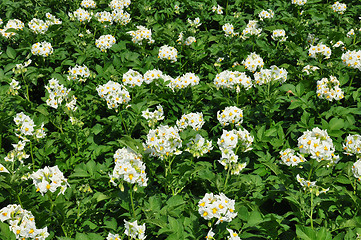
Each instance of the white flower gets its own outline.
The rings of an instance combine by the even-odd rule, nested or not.
[[[340,3],[338,1],[334,3],[331,7],[332,8],[334,12],[336,12],[340,14],[343,14],[346,10],[346,4]]]
[[[53,53],[53,49],[50,43],[45,41],[43,42],[38,42],[32,45],[32,47],[31,51],[33,55],[39,55],[45,57],[47,57]]]
[[[126,88],[122,85],[116,82],[110,81],[109,80],[106,84],[98,86],[96,89],[100,97],[105,99],[107,103],[108,108],[110,109],[114,108],[116,109],[121,104],[127,104],[130,100],[131,99],[129,93]]]
[[[143,76],[138,72],[131,69],[130,69],[124,74],[123,75],[123,84],[128,85],[132,88],[136,86],[141,86],[144,80],[143,81]]]
[[[234,32],[234,28],[232,24],[228,23],[226,23],[226,24],[222,26],[222,28],[224,32],[226,37],[230,36],[231,37],[236,36],[239,34]]]
[[[300,163],[305,162],[306,160],[302,155],[298,154],[296,155],[294,150],[289,148],[285,150],[280,152],[280,155],[281,159],[280,163],[284,164],[288,166],[296,166]]]
[[[289,37],[286,37],[286,35],[285,30],[281,29],[276,29],[278,30],[274,30],[272,33],[272,36],[271,36],[273,40],[280,41],[280,42],[287,41],[285,40]]]
[[[116,38],[111,35],[103,35],[96,40],[95,44],[102,52],[106,52],[106,50],[111,48],[116,42]]]
[[[330,80],[326,79],[328,78],[323,78],[319,81],[317,81],[317,96],[321,99],[327,99],[328,101],[339,100],[343,99],[344,98],[344,94],[343,90],[339,87],[340,83],[339,82],[335,76],[330,76]]]
[[[331,49],[324,44],[320,43],[319,42],[316,46],[312,46],[310,47],[308,52],[310,57],[314,58],[318,58],[320,56],[324,56],[324,59],[329,59],[331,55]]]
[[[270,19],[274,17],[274,12],[270,9],[267,10],[269,11],[263,10],[258,14],[258,15],[261,21],[263,21],[265,19]]]
[[[229,229],[227,228],[228,233],[229,231],[230,237],[229,235],[227,239],[230,240],[241,240],[241,239],[236,232],[231,229]]]
[[[137,224],[137,220],[133,222],[129,222],[125,220],[124,219],[125,227],[125,234],[133,239],[133,238],[139,240],[143,240],[146,238],[145,231],[146,230],[145,223],[141,225],[139,225]]]
[[[185,129],[189,126],[190,126],[195,130],[197,131],[201,129],[204,123],[203,114],[204,113],[197,113],[199,112],[195,113],[183,114],[181,118],[176,122],[177,128],[181,131]]]
[[[132,31],[126,32],[132,36],[132,39],[133,43],[138,43],[136,44],[142,45],[143,40],[147,40],[149,44],[150,43],[154,43],[154,41],[152,38],[152,34],[151,30],[148,29],[143,26],[137,26],[138,31]]]
[[[163,60],[170,60],[172,62],[176,62],[177,60],[177,56],[178,52],[176,48],[168,46],[169,45],[165,45],[161,47],[160,46],[158,57],[159,58]]]
[[[359,156],[361,153],[361,135],[350,135],[345,139],[345,143],[343,145],[343,149],[345,150],[345,154],[348,155],[354,155]]]
[[[247,90],[251,88],[253,85],[251,78],[247,76],[244,72],[232,71],[231,71],[226,70],[222,72],[218,74],[217,74],[213,82],[217,88],[224,88],[235,89],[240,86],[241,86]]]
[[[226,107],[222,112],[218,111],[217,114],[217,118],[219,122],[220,122],[222,126],[226,126],[230,124],[235,124],[235,126],[240,126],[240,125],[243,121],[243,112],[240,108],[233,106],[229,107]]]
[[[63,174],[56,165],[53,167],[45,167],[44,169],[40,169],[37,171],[31,174],[30,177],[33,181],[33,183],[36,187],[36,191],[41,193],[43,196],[46,192],[50,191],[54,193],[59,187],[60,190],[58,194],[64,194],[66,189],[69,185],[66,178],[64,178]]]
[[[249,55],[248,55],[246,59],[242,61],[242,64],[246,67],[244,68],[248,69],[248,70],[253,72],[257,70],[257,68],[261,68],[262,69],[264,64],[263,59],[257,54],[253,52]]]
[[[361,180],[361,159],[358,160],[354,163],[352,167],[352,171],[356,179],[357,178],[360,182]]]
[[[292,4],[295,4],[301,6],[307,3],[307,0],[292,0]]]

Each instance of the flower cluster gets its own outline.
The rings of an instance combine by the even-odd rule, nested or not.
[[[221,7],[221,6],[217,4],[217,6],[212,6],[212,12],[215,12],[220,15],[223,14],[223,9],[222,11],[223,7]]]
[[[243,121],[243,113],[242,109],[238,108],[234,106],[230,106],[232,107],[227,107],[221,111],[218,111],[217,114],[217,118],[219,122],[220,122],[222,126],[226,126],[230,124],[235,124],[235,126],[240,126]]]
[[[204,138],[199,134],[197,134],[195,138],[190,139],[190,140],[187,144],[187,148],[184,150],[187,151],[193,155],[193,157],[197,157],[197,158],[201,157],[205,154],[209,152],[213,149],[212,142],[212,141],[207,140]]]
[[[340,84],[339,82],[335,76],[330,76],[330,81],[326,78],[322,78],[321,80],[317,81],[317,96],[321,99],[327,99],[328,101],[339,100],[343,99],[344,97],[344,93],[340,87],[339,88]]]
[[[352,38],[350,37],[355,36],[355,31],[356,30],[352,29],[348,32],[347,32],[346,36],[349,38]]]
[[[182,145],[182,141],[179,135],[178,128],[170,127],[166,125],[162,125],[155,129],[149,131],[145,145],[145,151],[150,153],[151,156],[156,156],[162,159],[167,158],[174,154],[178,155],[182,152],[178,150]]]
[[[254,52],[249,55],[248,55],[246,59],[242,61],[242,64],[246,67],[244,68],[248,69],[248,70],[253,72],[257,70],[257,68],[263,68],[264,62],[262,58],[259,55]]]
[[[324,44],[320,43],[315,46],[311,46],[308,52],[310,57],[314,58],[318,58],[320,56],[324,56],[324,59],[329,59],[331,55],[331,49]]]
[[[112,13],[105,11],[100,11],[102,12],[97,12],[95,15],[95,17],[99,22],[103,24],[103,23],[107,23],[111,25],[113,22],[113,18]],[[107,27],[107,25],[104,25],[104,27]]]
[[[76,12],[70,13],[68,13],[68,14],[71,20],[72,19],[76,18],[79,22],[83,23],[88,22],[90,21],[93,15],[93,12],[90,12],[81,8],[80,8],[75,11]]]
[[[69,185],[66,178],[64,178],[63,173],[59,170],[58,166],[53,166],[55,167],[45,167],[44,169],[40,169],[37,171],[31,174],[30,177],[33,181],[33,183],[36,187],[36,191],[41,193],[43,195],[47,193],[49,191],[53,193],[59,188],[60,188],[58,195],[60,194],[64,194],[66,190]]]
[[[163,74],[161,70],[153,69],[154,70],[149,70],[144,74],[143,79],[146,84],[150,84],[152,82],[157,79],[163,78]]]
[[[49,94],[49,98],[46,101],[47,105],[56,109],[57,109],[60,104],[61,104],[63,100],[67,98],[69,93],[72,90],[66,88],[61,84],[59,84],[58,80],[54,78],[53,77],[50,81],[49,79],[49,85],[44,87],[47,89],[47,90]]]
[[[32,31],[36,34],[45,34],[45,33],[48,29],[49,26],[48,25],[45,21],[39,19],[33,18],[28,24],[29,27],[31,31]]]
[[[361,180],[361,159],[358,160],[354,163],[352,167],[352,171],[356,179],[357,178],[360,182]]]
[[[193,20],[192,20],[188,18],[187,21],[191,26],[192,27],[198,28],[202,23],[200,23],[200,20],[198,16],[197,18],[196,18]]]
[[[127,8],[131,4],[131,0],[113,0],[109,3],[109,7],[114,10],[116,9],[119,10],[123,10],[123,8]]]
[[[333,48],[337,48],[345,45],[342,41],[338,41],[333,45],[332,46]],[[344,47],[340,49],[344,50],[347,48]]]
[[[27,159],[30,155],[29,154],[28,156],[24,150],[26,143],[29,140],[21,140],[16,144],[12,144],[14,148],[14,149],[9,152],[5,158],[4,157],[5,162],[13,162],[16,160],[18,160],[22,165],[23,163],[23,159]]]
[[[278,30],[274,30],[272,33],[271,39],[272,38],[274,40],[282,42],[287,40],[285,39],[289,38],[287,37],[286,36],[285,30],[281,29],[276,29]]]
[[[164,114],[163,107],[160,105],[158,105],[156,110],[152,112],[151,112],[147,109],[144,111],[142,111],[142,116],[146,119],[148,120],[148,126],[152,128],[154,128],[155,124],[159,121],[163,120],[164,118]]]
[[[319,69],[319,67],[310,65],[306,65],[303,69],[302,72],[306,72],[307,75],[311,74],[310,73],[315,71]]]
[[[187,74],[183,74],[183,75],[176,78],[171,81],[168,86],[173,90],[176,89],[181,89],[185,88],[189,86],[194,86],[199,84],[200,78],[193,73],[185,73]]]
[[[49,235],[47,227],[40,229],[36,228],[35,218],[31,212],[24,209],[19,205],[13,204],[0,209],[0,220],[3,222],[8,220],[10,230],[15,234],[16,239],[30,239],[45,240]]]
[[[55,25],[59,25],[63,23],[62,22],[60,19],[58,19],[53,15],[49,13],[46,13],[46,19],[47,17],[46,24],[49,26]]]
[[[177,120],[176,124],[180,132],[181,131],[185,129],[189,126],[190,126],[195,130],[197,131],[202,128],[203,124],[204,124],[203,113],[198,113],[191,113],[182,115],[181,119]]]
[[[18,128],[16,130],[16,136],[24,140],[27,140],[27,136],[35,136],[37,139],[44,138],[46,135],[44,131],[43,124],[37,129],[35,129],[35,125],[33,120],[22,112],[17,114],[14,118],[14,121]]]
[[[98,38],[95,43],[96,47],[98,47],[102,52],[106,52],[106,50],[111,48],[116,42],[116,38],[111,35],[103,35]]]
[[[143,75],[138,72],[131,69],[125,73],[123,74],[123,78],[122,80],[125,85],[129,85],[130,87],[141,86],[144,80],[143,79]]]
[[[350,135],[345,139],[345,143],[343,145],[343,149],[345,150],[345,154],[349,155],[353,155],[355,154],[357,156],[361,156],[361,135]]]
[[[227,169],[225,170],[230,169],[231,173],[237,175],[246,167],[246,163],[242,163],[242,164],[238,162],[238,156],[233,150],[238,146],[243,148],[240,150],[245,152],[251,150],[251,146],[253,141],[253,137],[251,137],[248,131],[240,129],[238,131],[234,129],[230,131],[224,130],[222,136],[218,139],[217,143],[222,153],[221,159],[217,161]]]
[[[279,162],[288,166],[297,166],[299,163],[306,162],[306,159],[301,155],[297,153],[297,155],[295,154],[295,150],[289,148],[285,150],[280,152],[280,155],[281,161]]]
[[[283,68],[278,68],[278,67],[273,65],[273,66],[270,67],[270,69],[261,69],[261,71],[254,74],[255,82],[256,84],[261,85],[266,84],[272,82],[278,82],[283,83],[287,80],[287,76],[288,72]]]
[[[108,233],[108,235],[106,239],[107,240],[121,240],[120,236],[118,235],[120,234],[116,234]]]
[[[143,187],[147,186],[148,179],[146,176],[145,169],[146,169],[145,165],[142,161],[142,156],[136,153],[129,148],[123,148],[117,150],[114,155],[115,166],[113,172],[110,176],[110,182],[115,186],[119,185],[114,180],[122,180],[132,184],[136,184]]]
[[[22,64],[16,64],[16,68],[13,68],[13,72],[16,74],[26,73],[25,72],[27,71],[27,67],[31,64],[32,60],[31,59],[27,59],[29,60],[27,61]]]
[[[50,43],[45,41],[43,42],[38,42],[32,45],[32,47],[31,51],[33,55],[39,55],[45,57],[46,57],[52,54],[53,53],[53,49]]]
[[[274,17],[274,13],[273,10],[269,9],[267,10],[269,11],[263,10],[258,14],[258,15],[261,21],[263,21],[265,19],[270,19]]]
[[[231,71],[226,70],[222,72],[217,74],[214,80],[214,84],[215,84],[217,88],[229,88],[233,89],[240,85],[247,90],[251,88],[253,86],[251,78],[247,76],[244,72],[232,71]]]
[[[316,196],[317,196],[322,193],[327,193],[325,192],[329,191],[329,188],[325,189],[326,188],[321,188],[321,192],[319,189],[319,186],[316,185],[316,181],[311,182],[313,181],[306,180],[303,178],[298,175],[300,174],[297,174],[296,178],[297,180],[304,189],[304,190],[309,189],[311,191],[313,191],[315,189]]]
[[[295,4],[301,6],[307,3],[307,0],[292,0],[292,4]]]
[[[124,104],[129,102],[131,99],[129,93],[126,88],[122,85],[116,82],[110,81],[109,80],[106,84],[98,86],[96,89],[100,97],[105,99],[107,103],[108,108],[110,109],[115,108],[116,110],[120,104]]]
[[[168,46],[169,45],[165,45],[161,47],[160,46],[158,57],[159,58],[163,60],[170,60],[172,62],[176,62],[177,60],[177,54],[178,52],[176,48]]]
[[[206,193],[204,197],[198,202],[198,211],[201,216],[206,220],[211,220],[212,218],[216,218],[218,219],[216,223],[217,224],[224,222],[230,222],[238,215],[235,211],[235,200],[229,199],[225,194],[221,193],[219,195],[211,193]]]
[[[144,240],[146,237],[145,232],[146,228],[145,223],[141,225],[138,225],[137,220],[133,222],[129,222],[125,220],[124,219],[125,225],[125,234],[132,239],[140,240]]]
[[[330,7],[332,8],[334,12],[336,12],[340,14],[343,14],[346,10],[346,4],[341,3],[337,1],[338,2],[336,2]]]
[[[80,82],[85,82],[89,77],[91,74],[91,73],[88,67],[84,65],[80,66],[81,65],[75,65],[74,67],[70,67],[68,71],[69,74],[67,78],[69,80],[77,80]]]
[[[138,31],[132,31],[126,32],[132,36],[132,39],[133,43],[138,43],[136,44],[142,45],[143,40],[147,40],[149,44],[150,43],[154,43],[154,41],[152,38],[152,34],[151,30],[148,29],[143,26],[137,26]]]
[[[347,52],[342,54],[341,59],[345,65],[346,64],[349,67],[357,69],[361,71],[361,50],[356,51],[356,50],[352,51],[347,51]]]
[[[127,12],[122,10],[118,10],[116,9],[112,11],[112,17],[114,22],[116,23],[120,23],[121,25],[125,25],[129,23],[131,19],[130,16],[131,15]]]
[[[227,240],[241,240],[241,239],[238,235],[238,233],[237,233],[231,229],[229,229],[227,228],[228,233],[229,231],[230,236],[228,236]]]
[[[339,156],[334,154],[335,150],[332,140],[327,133],[327,130],[322,130],[317,127],[312,129],[312,131],[307,130],[303,135],[298,138],[298,145],[300,152],[306,154],[310,154],[312,158],[318,161],[325,160],[329,160],[331,165],[335,164],[339,161]]]
[[[225,32],[225,36],[227,37],[229,36],[234,37],[232,36],[236,36],[240,33],[235,33],[234,30],[234,28],[232,24],[228,23],[226,23],[226,24],[222,26],[223,31]]]
[[[19,82],[14,79],[12,79],[8,92],[13,95],[18,95],[18,91],[21,87],[20,88]]]
[[[94,0],[82,0],[81,5],[80,3],[81,7],[86,8],[95,8],[96,6],[96,4]]]
[[[261,28],[258,28],[258,21],[256,20],[250,20],[246,26],[246,27],[242,32],[241,39],[245,40],[246,39],[253,35],[259,36],[261,34],[262,30]]]
[[[0,32],[3,37],[9,38],[16,35],[16,33],[11,31],[10,32],[6,32],[10,29],[13,29],[17,31],[20,30],[22,30],[24,27],[24,23],[21,21],[17,19],[10,19],[7,23],[3,29],[0,29]]]

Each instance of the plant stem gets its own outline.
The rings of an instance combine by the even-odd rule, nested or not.
[[[131,185],[129,183],[129,192],[130,196],[131,204],[132,209],[133,217],[136,218],[134,206],[133,195],[133,189]]]
[[[32,160],[33,170],[35,170],[35,161],[33,155],[33,150],[32,143],[30,140],[30,148],[31,158]]]
[[[119,113],[121,121],[123,124],[126,134],[127,136],[128,134],[128,130],[126,125],[123,119],[121,111],[119,111]]]
[[[227,185],[227,184],[229,177],[231,169],[231,166],[229,166],[227,173],[226,179],[225,182],[223,189],[225,190],[223,190],[225,193]]]
[[[313,202],[313,193],[311,189],[311,203],[310,216],[310,220],[312,230],[313,228],[313,217],[312,219],[313,211],[313,207],[314,209]]]

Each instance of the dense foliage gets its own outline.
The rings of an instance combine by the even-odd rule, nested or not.
[[[92,239],[225,239],[361,239],[361,135],[361,99],[360,72],[361,68],[360,21],[361,3],[357,0],[339,2],[307,0],[186,0],[182,1],[160,0],[1,0],[0,8],[0,239],[38,239],[81,240]]]

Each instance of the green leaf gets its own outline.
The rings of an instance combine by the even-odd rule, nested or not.
[[[81,233],[77,233],[75,239],[76,240],[92,240],[86,235],[88,234]]]
[[[296,231],[297,237],[298,237],[303,240],[313,240],[317,239],[318,240],[316,237],[316,232],[312,229],[309,227],[298,225],[296,225]]]
[[[332,130],[337,130],[341,129],[344,125],[344,120],[339,118],[332,118],[329,123],[329,129]]]
[[[16,57],[16,51],[12,48],[8,46],[6,52],[7,56],[12,59],[15,59]]]

